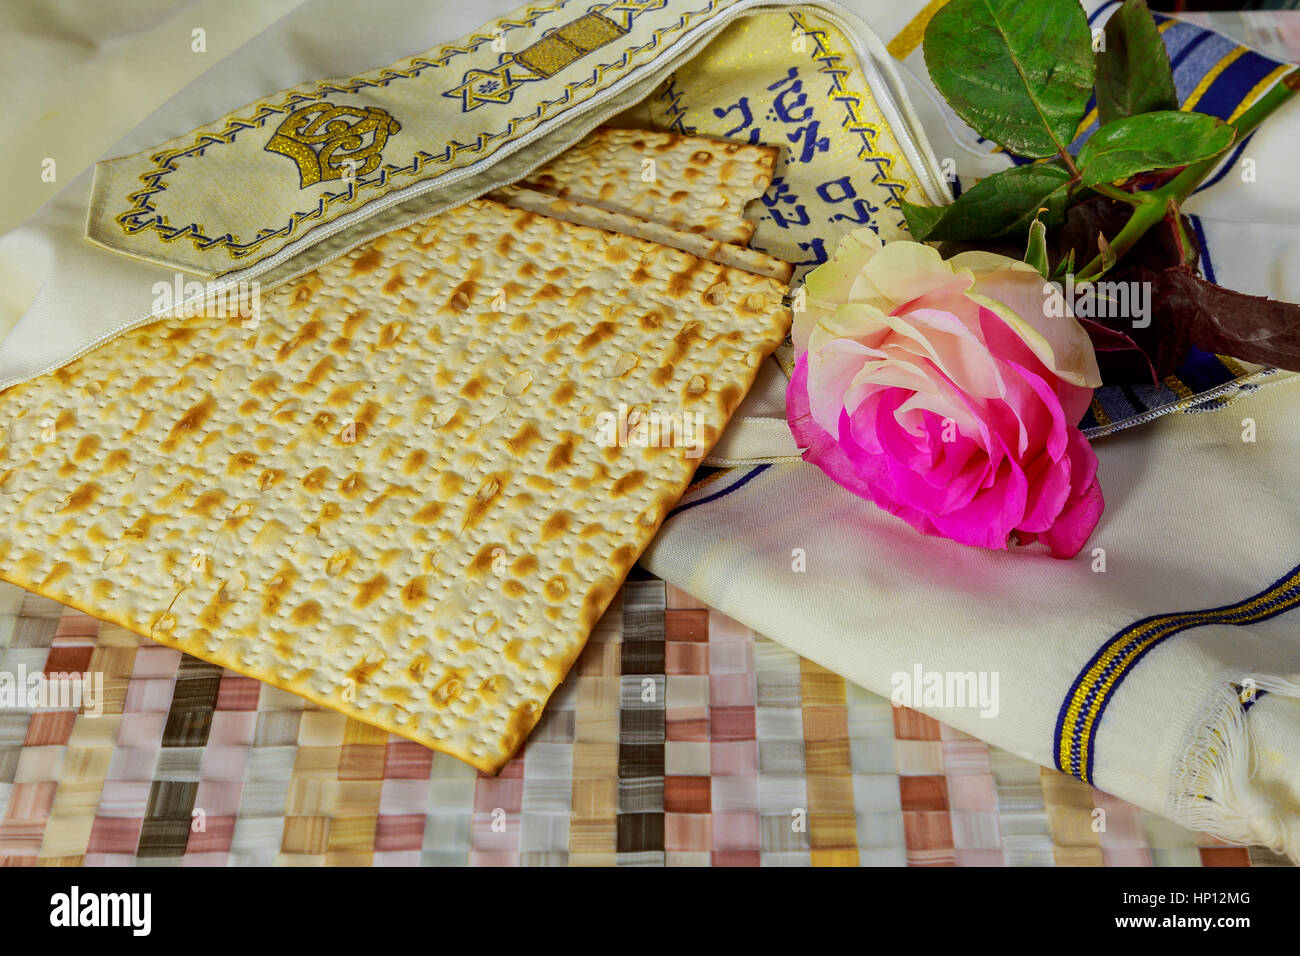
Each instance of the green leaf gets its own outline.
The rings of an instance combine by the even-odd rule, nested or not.
[[[1076,249],[1071,248],[1065,257],[1061,259],[1051,277],[1053,279],[1062,279],[1068,274],[1073,274],[1075,271]]]
[[[924,38],[924,57],[933,82],[958,115],[981,135],[1024,157],[1045,158],[1064,150],[1075,135],[1093,89],[1094,69],[1090,29],[1078,0],[951,0],[932,17]]]
[[[1104,31],[1105,48],[1096,55],[1096,89],[1099,119],[1102,126],[1124,117],[1147,112],[1178,109],[1179,101],[1167,52],[1145,0],[1125,0],[1124,5],[1109,18]]]
[[[1048,254],[1046,240],[1046,225],[1036,216],[1029,229],[1029,237],[1024,261],[1035,268],[1045,279],[1049,278],[1049,271]]]
[[[1141,172],[1182,166],[1214,156],[1231,146],[1236,130],[1216,117],[1196,112],[1158,111],[1124,118],[1102,127],[1085,143],[1078,156],[1078,164],[1083,170],[1082,185],[1087,186],[1120,181]]]
[[[1042,208],[1047,208],[1047,225],[1056,225],[1063,222],[1070,174],[1060,166],[1045,164],[1028,164],[1003,170],[984,179],[965,192],[952,204],[937,207],[919,206],[903,201],[903,209],[914,238],[922,241],[983,239],[1011,235],[1024,235]]]

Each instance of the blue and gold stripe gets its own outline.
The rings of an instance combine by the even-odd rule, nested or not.
[[[1147,653],[1164,641],[1192,628],[1213,624],[1243,626],[1270,619],[1300,605],[1300,564],[1265,589],[1244,601],[1212,609],[1156,615],[1139,621],[1118,632],[1099,649],[1076,678],[1061,707],[1056,724],[1054,753],[1057,768],[1091,785],[1093,776],[1097,729],[1105,710],[1125,678]]]

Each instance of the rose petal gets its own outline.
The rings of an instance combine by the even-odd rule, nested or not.
[[[1097,463],[1095,453],[1081,433],[1076,430],[1071,432],[1067,453],[1071,468],[1071,492],[1062,510],[1050,528],[1041,533],[1041,540],[1048,545],[1054,557],[1071,558],[1080,551],[1095,528],[1104,510],[1104,497],[1096,477]]]
[[[876,254],[869,259],[863,268],[863,275],[874,289],[875,294],[895,306],[903,305],[932,291],[959,283],[969,283],[967,278],[956,276],[935,248],[918,243],[902,241],[888,243]],[[872,302],[885,311],[891,310]]]
[[[915,309],[903,315],[887,316],[883,319],[896,334],[880,345],[896,345],[933,361],[958,388],[977,397],[991,397],[1004,395],[1004,386],[991,353],[980,339],[956,316],[950,313],[931,309]]]
[[[806,458],[839,484],[925,533],[991,549],[1040,539],[1056,557],[1077,554],[1094,528],[1104,505],[1096,478],[1096,456],[1076,426],[1091,402],[1096,360],[1086,333],[1065,310],[1062,296],[1027,264],[988,253],[963,254],[945,263],[932,248],[905,242],[883,245],[861,230],[841,244],[833,261],[809,274],[810,311],[796,322],[800,351],[788,393],[788,422]]]
[[[1034,270],[1006,269],[1001,271],[978,275],[968,295],[973,300],[997,313],[1030,347],[1046,367],[1068,382],[1083,387],[1098,387],[1101,381],[1094,350],[1087,333],[1073,316],[1057,286],[1047,282]]]
[[[809,397],[813,413],[819,423],[828,430],[832,429],[838,421],[840,410],[843,406],[843,397],[867,359],[874,357],[877,353],[850,340],[842,339],[829,344],[820,350],[806,354],[810,371],[809,383],[815,383],[815,388],[810,390]]]

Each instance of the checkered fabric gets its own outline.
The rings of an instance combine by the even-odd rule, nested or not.
[[[103,711],[0,709],[0,863],[19,865],[1244,865],[1285,863],[1266,851],[1226,847],[866,692],[651,577],[629,580],[521,753],[494,779],[445,756],[6,585],[0,587],[0,674],[89,672],[103,674]]]

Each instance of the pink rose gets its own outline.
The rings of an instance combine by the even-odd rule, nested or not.
[[[1041,539],[1056,557],[1072,557],[1082,548],[1104,509],[1095,454],[1077,427],[1101,381],[1091,343],[1056,289],[1024,262],[988,253],[963,253],[946,262],[932,247],[899,240],[884,245],[867,229],[845,236],[832,259],[806,276],[807,309],[795,315],[793,335],[798,358],[787,396],[789,424],[805,456],[844,487],[929,534],[949,537],[963,544],[1000,549]]]

